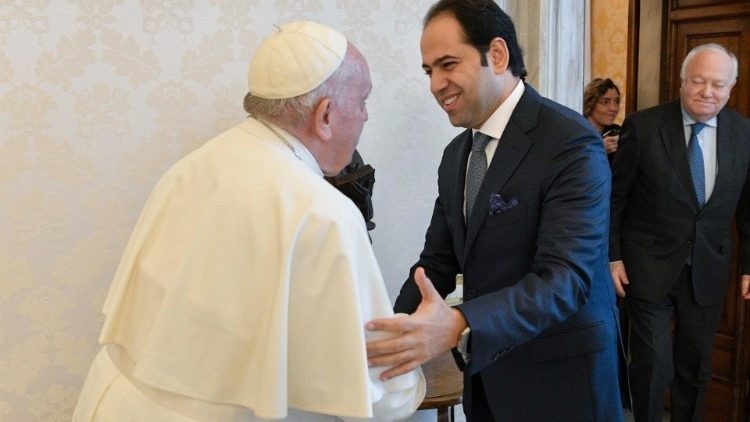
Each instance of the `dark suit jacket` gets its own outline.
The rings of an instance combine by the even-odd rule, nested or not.
[[[473,332],[470,341],[471,361],[465,368],[464,409],[471,412],[471,376],[479,374],[495,418],[505,421],[552,421],[621,420],[621,409],[617,375],[618,333],[613,289],[608,268],[607,243],[609,212],[610,172],[600,137],[580,115],[541,96],[528,85],[501,138],[477,198],[475,209],[465,227],[463,210],[465,172],[471,144],[471,130],[461,133],[446,147],[439,169],[439,192],[421,256],[401,290],[395,306],[396,312],[414,312],[421,298],[412,277],[415,267],[422,266],[443,297],[454,289],[456,273],[464,273],[464,303],[459,306]],[[489,211],[492,194],[500,194],[504,202],[518,205],[491,216]]]
[[[731,219],[737,209],[737,225],[741,237],[743,275],[750,270],[748,205],[749,197],[748,163],[750,159],[750,121],[726,107],[718,114],[717,143],[718,174],[713,192],[703,209],[698,208],[689,168],[680,102],[675,101],[636,113],[626,119],[613,165],[613,183],[611,207],[610,261],[623,260],[630,284],[627,288],[627,294],[645,300],[662,298],[673,288],[686,263],[690,258],[695,301],[702,306],[716,304],[722,300],[726,291],[731,253]]]

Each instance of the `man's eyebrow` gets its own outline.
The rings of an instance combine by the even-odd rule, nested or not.
[[[434,60],[432,64],[423,63],[421,68],[426,68],[437,65],[447,60],[452,59],[456,59],[457,57],[456,56],[448,55],[444,55]]]

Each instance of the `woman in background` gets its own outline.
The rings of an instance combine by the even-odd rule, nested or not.
[[[583,102],[583,114],[591,124],[602,136],[604,145],[608,158],[611,162],[614,153],[617,149],[620,131],[620,126],[614,123],[614,121],[620,110],[621,95],[618,86],[609,78],[594,78],[585,88]]]

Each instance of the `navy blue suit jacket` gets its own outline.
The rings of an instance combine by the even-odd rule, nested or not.
[[[690,258],[694,297],[699,306],[714,305],[723,300],[728,285],[732,247],[731,222],[736,210],[736,224],[741,242],[741,270],[744,275],[750,273],[750,176],[747,169],[750,158],[750,121],[734,111],[724,107],[717,117],[717,161],[718,171],[713,192],[702,209],[698,206],[689,168],[681,108],[679,100],[641,111],[628,117],[624,123],[620,144],[613,163],[613,192],[611,202],[612,220],[610,246],[611,261],[623,260],[630,283],[627,288],[628,295],[647,300],[661,300],[675,284],[686,263]]]
[[[580,115],[541,96],[528,85],[502,136],[477,197],[475,209],[465,226],[463,207],[465,172],[471,144],[470,129],[457,136],[446,148],[438,172],[438,194],[423,250],[396,300],[395,311],[411,313],[422,299],[413,280],[414,269],[421,265],[443,297],[455,288],[455,275],[464,274],[464,303],[459,307],[472,330],[470,341],[471,362],[465,367],[464,409],[470,417],[472,402],[471,376],[481,377],[487,400],[496,419],[506,421],[550,421],[621,420],[622,414],[618,383],[618,357],[620,352],[615,298],[608,266],[608,244],[610,171],[600,138]],[[491,202],[504,202],[503,211],[490,212]]]

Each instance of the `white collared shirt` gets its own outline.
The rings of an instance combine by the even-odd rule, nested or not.
[[[487,159],[488,167],[490,166],[501,137],[506,127],[513,112],[521,98],[525,90],[525,86],[523,82],[519,80],[517,84],[510,94],[496,110],[491,115],[478,130],[480,132],[492,138],[485,148],[485,152]],[[464,214],[466,217],[466,200],[465,202],[466,186],[464,192]],[[472,128],[472,137],[477,130]],[[468,172],[468,160],[467,167],[466,172]]]
[[[717,157],[717,117],[715,116],[704,123],[707,124],[698,135],[698,140],[701,147],[703,157],[705,177],[705,195],[706,201],[708,201],[714,189],[718,172]],[[691,125],[698,122],[682,109],[683,124],[686,146],[688,145],[692,129]]]

